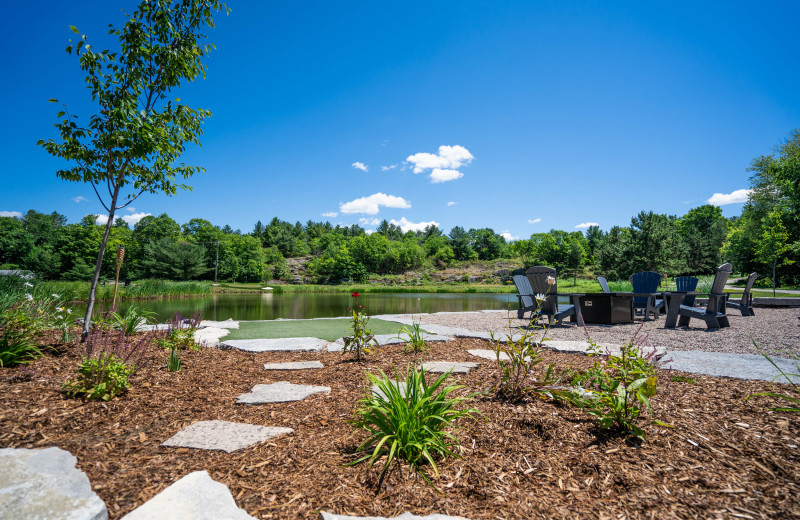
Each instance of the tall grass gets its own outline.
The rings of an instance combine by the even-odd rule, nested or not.
[[[148,279],[137,281],[126,287],[120,287],[118,293],[118,299],[143,299],[176,298],[190,296],[211,295],[211,282],[205,281],[178,281],[152,280]],[[87,282],[53,281],[44,281],[37,283],[36,290],[37,294],[58,294],[64,301],[88,301],[91,284]],[[113,285],[98,285],[96,296],[96,300],[112,300],[114,289]]]

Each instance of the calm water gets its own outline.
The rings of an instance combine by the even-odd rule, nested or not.
[[[216,320],[269,320],[281,318],[310,318],[347,316],[347,307],[353,305],[354,298],[347,294],[314,293],[252,294],[223,294],[209,296],[167,300],[149,300],[132,302],[139,308],[145,308],[156,313],[159,322],[165,322],[174,311],[189,317],[199,311],[203,319]],[[401,294],[377,293],[364,295],[359,298],[361,305],[365,305],[368,314],[456,312],[498,309],[517,308],[517,299],[515,294],[447,294],[407,293]],[[77,305],[74,310],[81,317],[86,310]],[[127,305],[124,301],[119,307],[123,313]]]

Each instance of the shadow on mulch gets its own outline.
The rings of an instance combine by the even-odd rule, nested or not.
[[[411,362],[440,360],[481,362],[479,368],[466,375],[453,376],[467,392],[488,390],[499,375],[493,362],[472,357],[465,350],[490,346],[481,340],[461,339],[446,343],[430,343],[431,350],[421,354],[403,353],[403,345],[382,347],[361,363],[343,362],[349,355],[338,353],[250,353],[209,349],[185,353],[182,372],[166,372],[163,352],[152,345],[148,363],[133,376],[129,393],[106,404],[68,399],[59,391],[63,382],[74,376],[77,359],[72,345],[60,356],[49,355],[25,367],[0,369],[0,447],[40,448],[55,445],[74,454],[114,519],[121,517],[191,471],[204,470],[229,487],[238,505],[257,518],[316,518],[317,511],[392,517],[407,510],[418,514],[445,513],[475,519],[548,518],[800,518],[800,416],[767,411],[778,403],[770,398],[745,399],[748,394],[769,389],[770,384],[694,375],[695,384],[672,380],[672,373],[659,372],[659,393],[652,399],[656,417],[674,428],[646,425],[648,441],[639,447],[628,446],[622,438],[598,436],[593,422],[580,411],[536,398],[510,403],[484,396],[470,402],[485,416],[459,432],[464,458],[439,462],[441,495],[405,467],[396,466],[378,491],[374,487],[380,467],[346,466],[363,436],[348,425],[356,405],[369,389],[363,371],[393,373]],[[294,428],[294,433],[232,453],[160,447],[160,443],[194,421],[215,419]],[[234,399],[257,384],[281,381],[332,387],[331,394],[317,394],[299,402],[253,406],[234,405]],[[322,360],[325,369],[287,372],[264,371],[264,362]],[[545,352],[543,365],[587,367],[591,361],[585,356]]]

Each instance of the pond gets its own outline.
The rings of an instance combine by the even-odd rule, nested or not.
[[[354,300],[349,294],[325,293],[285,293],[279,294],[267,293],[245,294],[218,293],[210,296],[162,300],[142,300],[120,303],[120,311],[124,312],[129,304],[155,312],[159,322],[166,322],[174,311],[184,316],[190,316],[200,311],[202,319],[217,320],[271,320],[281,318],[291,318],[295,319],[348,316],[347,306],[353,306]],[[481,310],[517,308],[516,294],[504,293],[495,294],[481,293],[369,293],[359,297],[359,303],[365,306],[368,315],[476,311]],[[78,316],[82,316],[86,305],[73,307]]]

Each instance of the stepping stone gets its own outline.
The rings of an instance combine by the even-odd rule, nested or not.
[[[227,486],[212,479],[206,471],[196,471],[181,478],[154,497],[122,518],[122,520],[174,520],[178,519],[207,520],[223,519],[230,520],[256,520],[237,506]]]
[[[331,391],[330,387],[321,386],[299,385],[284,381],[271,384],[263,384],[255,385],[250,393],[239,395],[235,404],[244,404],[251,405],[286,402],[299,401],[311,395],[318,393],[327,393]]]
[[[321,351],[328,345],[327,341],[322,339],[310,337],[300,337],[296,338],[257,339],[239,340],[229,340],[220,342],[219,349],[237,349],[250,352],[291,351]]]
[[[471,369],[479,367],[479,363],[467,362],[432,361],[434,362],[423,362],[422,366],[426,372],[437,373],[444,373],[452,370],[452,373],[457,374],[467,374]]]
[[[198,421],[185,428],[163,443],[162,446],[175,447],[185,447],[209,450],[220,450],[229,453],[242,449],[280,435],[292,433],[294,429],[281,427],[269,427],[218,420]]]
[[[28,519],[55,520],[59,519],[90,520],[106,520],[108,516],[107,508],[101,499],[92,491],[89,479],[84,472],[75,467],[77,460],[71,453],[56,447],[41,449],[18,449],[12,448],[0,449],[0,517],[11,519]]]
[[[697,351],[670,351],[664,356],[665,362],[662,368],[698,374],[703,374],[718,377],[730,377],[739,379],[773,381],[786,384],[787,380],[766,358],[760,355],[709,352]],[[790,378],[795,384],[800,383],[795,360],[783,358],[773,357],[772,359]]]
[[[485,349],[472,349],[467,351],[468,353],[474,356],[493,361],[497,361],[497,357],[495,352],[491,350]],[[508,355],[501,352],[500,355],[500,359],[506,361],[510,359]]]
[[[216,347],[219,345],[220,339],[230,333],[228,329],[213,327],[207,327],[198,329],[194,332],[193,339],[199,345],[207,347]]]
[[[209,327],[229,329],[240,329],[240,323],[231,319],[223,321],[203,320],[199,323],[199,327]]]
[[[320,369],[325,367],[320,361],[302,361],[300,362],[294,362],[272,363],[265,364],[264,367],[267,370],[297,370]]]
[[[389,398],[381,391],[377,385],[372,385],[371,389],[371,393],[377,397],[381,397],[386,400]],[[399,387],[401,395],[406,396],[406,382],[400,382]],[[390,380],[393,385],[397,385],[397,382],[393,380]]]
[[[407,512],[393,518],[371,516],[367,517],[340,515],[327,512],[321,512],[321,519],[324,520],[469,520],[463,517],[438,514],[434,514],[426,516],[420,516]]]

